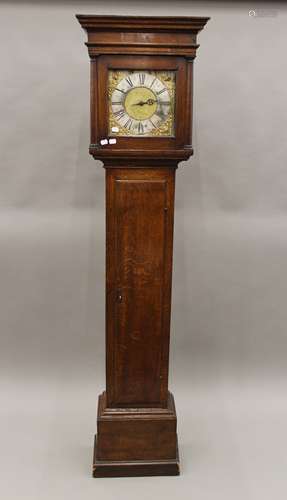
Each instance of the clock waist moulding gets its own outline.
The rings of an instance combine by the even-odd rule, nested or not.
[[[149,475],[179,475],[179,462],[177,440],[177,421],[173,396],[168,390],[168,380],[174,205],[175,172],[179,162],[192,156],[192,109],[193,63],[198,45],[196,41],[197,34],[205,25],[209,17],[136,17],[77,15],[77,19],[88,34],[87,46],[91,62],[90,110],[90,153],[96,160],[101,160],[106,171],[106,389],[99,397],[96,435],[94,448],[93,477]]]

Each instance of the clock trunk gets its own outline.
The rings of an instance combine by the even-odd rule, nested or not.
[[[107,401],[109,405],[120,407],[166,407],[168,394],[167,389],[171,286],[174,190],[175,168],[163,168],[159,170],[143,168],[121,169],[107,169],[106,175],[107,187],[107,325]]]

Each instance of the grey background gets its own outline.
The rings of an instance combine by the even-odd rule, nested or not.
[[[277,3],[160,1],[30,2],[2,2],[0,6],[1,96],[0,169],[1,334],[0,357],[1,383],[1,479],[1,499],[94,499],[103,495],[106,499],[165,498],[240,500],[286,499],[286,427],[286,321],[287,181],[286,158],[286,5]],[[74,17],[75,13],[211,15],[212,19],[199,37],[200,47],[195,65],[194,157],[177,171],[170,387],[176,396],[182,473],[181,477],[93,480],[90,475],[93,435],[96,429],[97,397],[104,387],[104,170],[88,154],[89,122],[89,64],[84,33]],[[274,17],[249,17],[249,9],[276,9]]]

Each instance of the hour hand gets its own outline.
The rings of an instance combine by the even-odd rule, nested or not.
[[[140,101],[136,103],[131,104],[134,106],[142,106],[147,103],[144,101]]]
[[[146,101],[140,101],[136,103],[133,104],[133,106],[142,106],[146,104],[148,105],[152,105],[157,102],[155,99],[150,98]]]

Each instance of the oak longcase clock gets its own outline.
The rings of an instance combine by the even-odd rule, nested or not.
[[[179,475],[179,462],[177,440],[177,421],[173,396],[168,389],[168,379],[174,204],[175,172],[179,162],[191,157],[193,63],[197,50],[196,36],[210,18],[198,17],[134,17],[78,15],[78,20],[88,35],[87,45],[91,61],[91,137],[89,150],[93,157],[102,161],[106,171],[106,389],[99,397],[93,468],[94,477],[149,475]]]

